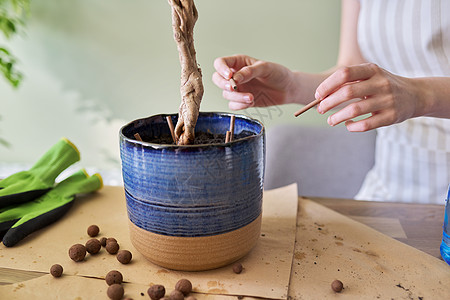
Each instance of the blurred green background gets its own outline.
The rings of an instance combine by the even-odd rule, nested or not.
[[[19,89],[14,89],[0,79],[0,138],[8,143],[0,146],[0,176],[11,170],[11,165],[30,165],[62,136],[69,138],[80,148],[83,166],[101,170],[117,170],[120,166],[118,139],[119,128],[131,120],[155,114],[177,112],[180,101],[179,85],[180,69],[176,47],[172,37],[170,5],[164,0],[48,0],[32,2],[25,32],[9,41],[1,40],[19,60],[18,68],[25,74]],[[265,60],[277,62],[295,70],[320,72],[333,66],[337,57],[340,17],[340,0],[285,0],[277,1],[255,0],[196,0],[199,16],[194,35],[197,57],[204,76],[205,91],[201,111],[229,111],[226,100],[222,99],[221,92],[212,82],[213,62],[216,57],[241,53]],[[249,109],[239,112],[261,120],[269,129],[279,123],[290,123],[326,126],[326,116],[321,116],[313,109],[296,119],[292,115],[301,106],[287,105],[278,107]]]

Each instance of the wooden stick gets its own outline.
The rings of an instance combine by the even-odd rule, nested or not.
[[[134,135],[135,139],[139,141],[143,141],[139,134],[140,133],[135,133]]]
[[[172,120],[170,116],[166,116],[167,124],[168,122],[169,127],[172,137],[174,143],[176,144],[176,140],[174,130],[174,126]]]
[[[229,143],[230,141],[230,137],[231,133],[232,132],[228,131],[226,133],[225,143]]]
[[[308,104],[301,109],[294,113],[295,117],[297,117],[301,114],[305,112],[316,105],[320,103],[322,100],[317,99],[313,101]]]
[[[232,78],[229,79],[230,84],[234,91],[235,90],[236,92],[237,88],[237,85],[234,79]]]
[[[234,131],[235,121],[235,117],[233,114],[230,119],[230,141],[229,139],[230,143],[234,138]]]

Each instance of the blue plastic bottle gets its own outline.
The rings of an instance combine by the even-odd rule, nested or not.
[[[443,229],[443,237],[442,242],[440,248],[440,252],[443,259],[450,265],[450,225],[448,221],[448,217],[450,214],[450,185],[449,187],[448,194],[447,196],[445,208],[444,222]]]

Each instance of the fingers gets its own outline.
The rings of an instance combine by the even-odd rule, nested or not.
[[[320,84],[316,90],[316,94],[315,95],[316,99],[324,99],[338,89],[344,84],[367,79],[373,76],[379,69],[377,65],[370,63],[358,65],[355,66],[343,67],[338,70],[331,75]]]
[[[245,103],[237,102],[230,101],[228,105],[231,110],[240,110],[250,108],[248,107],[253,107],[253,104],[249,104]]]
[[[317,108],[318,112],[322,114],[325,113],[339,105],[345,102],[356,98],[360,98],[369,97],[376,94],[379,90],[377,86],[369,80],[365,81],[360,81],[358,82],[345,84],[341,86],[331,94],[321,101]]]
[[[345,122],[345,126],[346,126],[348,131],[355,132],[363,132],[367,131],[384,126],[387,126],[392,124],[392,119],[389,113],[384,112],[382,113],[378,113],[380,114],[375,113],[371,116],[362,120],[357,121],[349,120]]]
[[[214,60],[214,66],[216,70],[223,78],[228,79],[232,78],[234,71],[231,69],[240,70],[242,67],[254,64],[257,60],[254,58],[244,55],[233,55],[235,56],[224,57],[220,57]]]
[[[250,107],[254,105],[254,96],[250,93],[244,93],[228,91],[224,90],[223,93],[223,97],[228,100],[230,101],[229,104],[229,108],[233,110],[237,110],[244,109]]]
[[[232,91],[234,90],[229,80],[227,79],[226,79],[217,72],[215,72],[212,77],[212,79],[213,83],[217,85],[220,88],[227,91]]]
[[[233,79],[239,84],[243,84],[255,78],[259,78],[268,76],[270,72],[271,71],[269,66],[266,62],[262,61],[256,61],[256,62],[251,65],[250,65],[243,67],[235,73],[233,75]]]
[[[339,124],[369,113],[374,113],[383,109],[386,105],[377,97],[372,98],[368,98],[348,105],[337,112],[329,116],[327,121],[329,125],[334,126]]]

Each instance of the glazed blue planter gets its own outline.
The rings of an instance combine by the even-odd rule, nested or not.
[[[161,235],[177,237],[203,237],[227,233],[246,226],[254,221],[261,215],[265,158],[265,139],[264,126],[258,121],[242,115],[235,115],[235,138],[232,142],[224,143],[179,146],[171,144],[163,144],[147,142],[164,135],[169,137],[170,131],[164,115],[156,115],[147,118],[136,120],[124,126],[120,131],[120,150],[128,216],[132,224],[146,231]],[[196,127],[196,132],[207,132],[215,134],[225,134],[229,129],[231,113],[200,113]],[[134,133],[139,133],[144,141],[139,141],[134,138]],[[170,115],[175,125],[177,120],[177,115]]]

